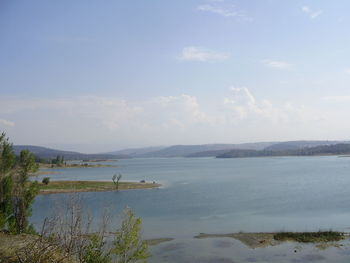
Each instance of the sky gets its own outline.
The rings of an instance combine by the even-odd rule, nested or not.
[[[181,144],[234,143],[265,141],[304,140],[350,140],[350,124],[348,117],[350,110],[350,15],[350,1],[346,0],[161,0],[56,0],[0,0],[0,131],[4,131],[14,144],[30,144],[84,152],[105,152],[124,148]]]

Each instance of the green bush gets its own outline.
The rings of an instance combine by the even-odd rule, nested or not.
[[[48,185],[50,181],[50,178],[48,177],[44,177],[42,181],[43,184]]]

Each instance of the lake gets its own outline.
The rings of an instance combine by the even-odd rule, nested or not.
[[[121,173],[125,181],[155,181],[163,186],[159,189],[137,190],[113,192],[81,193],[81,197],[87,210],[91,211],[97,220],[107,207],[111,214],[118,214],[128,205],[143,219],[143,234],[145,238],[171,237],[176,239],[152,248],[154,256],[152,262],[206,262],[202,259],[198,259],[197,249],[207,260],[215,254],[217,258],[207,262],[230,262],[230,257],[236,255],[234,262],[266,262],[260,260],[259,249],[248,249],[238,241],[233,239],[219,239],[194,240],[192,237],[202,232],[207,233],[255,232],[294,231],[304,231],[331,230],[349,231],[350,223],[350,158],[331,156],[323,157],[283,157],[261,158],[220,159],[212,158],[165,158],[127,159],[109,163],[118,167],[88,168],[76,168],[54,169],[60,173],[49,175],[52,180],[111,180],[114,173]],[[43,218],[48,215],[67,198],[67,194],[51,194],[37,197],[33,207],[32,222],[39,227]],[[332,254],[333,262],[347,262],[349,255],[345,253],[338,255],[336,247],[317,254],[327,253],[318,259]],[[291,243],[263,250],[273,254],[288,253]],[[298,256],[308,258],[314,247],[303,246],[303,252]],[[268,257],[268,262],[285,262],[280,259]],[[249,253],[257,255],[249,261]],[[283,259],[293,260],[294,254]],[[225,245],[216,245],[225,240]],[[177,255],[181,251],[181,258]],[[261,252],[265,256],[266,252]]]

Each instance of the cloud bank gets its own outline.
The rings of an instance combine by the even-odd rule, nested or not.
[[[106,144],[110,144],[110,150],[122,147],[159,145],[208,143],[232,143],[248,141],[260,141],[304,138],[316,130],[320,130],[320,124],[328,123],[327,116],[322,112],[309,106],[294,104],[288,101],[281,105],[277,105],[266,99],[259,99],[246,87],[231,87],[226,97],[219,100],[204,101],[195,96],[187,94],[182,94],[174,96],[160,96],[140,101],[132,101],[114,97],[90,96],[82,96],[59,98],[0,98],[0,104],[4,106],[0,110],[0,116],[7,116],[0,119],[0,126],[14,138],[15,143],[38,144]]]

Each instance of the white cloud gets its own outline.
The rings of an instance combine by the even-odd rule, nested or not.
[[[291,67],[292,65],[289,63],[284,61],[280,61],[268,59],[264,59],[263,61],[262,59],[262,64],[263,62],[266,66],[279,69],[287,69]]]
[[[345,73],[350,74],[350,68],[347,68],[343,71],[345,71]]]
[[[325,96],[327,97],[323,97],[322,100],[327,102],[334,103],[349,103],[350,101],[350,96]]]
[[[220,52],[207,49],[200,47],[191,46],[189,47],[184,47],[180,56],[179,57],[180,60],[189,61],[198,61],[202,62],[211,61],[222,61],[226,60],[230,58],[230,53]]]
[[[141,106],[132,105],[131,103],[119,98],[113,98],[93,96],[86,96],[74,98],[68,102],[71,110],[84,118],[84,119],[93,121],[109,130],[113,131],[119,129],[124,125],[133,124],[133,119],[138,116],[142,114],[144,110]]]
[[[11,127],[15,126],[15,123],[11,121],[4,119],[0,119],[0,126],[3,125],[4,126]]]
[[[244,87],[237,88],[232,86],[231,91],[231,96],[224,99],[224,103],[231,111],[235,120],[236,119],[256,121],[260,122],[260,121],[276,123],[283,122],[283,123],[298,122],[309,121],[317,119],[318,115],[303,106],[295,106],[292,104],[287,102],[281,106],[274,106],[270,101],[266,100],[258,101],[249,90],[248,88]]]
[[[157,107],[155,108],[157,112],[156,114],[160,125],[165,128],[173,127],[174,125],[183,128],[199,124],[210,124],[212,121],[208,114],[201,110],[201,108],[196,97],[185,94],[178,96],[161,96],[154,99],[153,102]]]
[[[231,8],[216,6],[208,4],[204,4],[206,5],[199,5],[197,8],[198,10],[203,11],[210,12],[227,17],[242,17],[244,16],[242,12],[234,10],[234,6],[231,7]]]
[[[197,6],[197,10],[204,12],[208,12],[211,13],[225,17],[231,17],[235,18],[239,21],[253,21],[251,20],[253,19],[246,15],[247,14],[243,11],[238,9],[234,5],[225,3],[225,0],[211,0],[209,4],[205,4],[199,5]]]
[[[321,10],[319,10],[315,12],[314,11],[311,15],[310,13],[310,18],[314,19],[315,18],[316,18],[322,14],[324,12]]]
[[[323,10],[316,10],[318,11],[313,10],[309,7],[307,6],[303,6],[301,10],[303,10],[301,11],[305,13],[312,19],[314,19],[321,15],[323,12]]]
[[[303,12],[307,13],[311,12],[310,8],[307,6],[303,6],[302,9]]]
[[[256,103],[255,99],[248,89],[244,87],[240,88],[231,88],[232,92],[232,96],[224,99],[224,104],[228,106],[233,112],[235,116],[241,119],[247,118],[247,117],[251,112],[255,112],[258,108],[257,108],[255,103]]]

